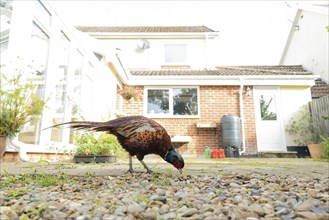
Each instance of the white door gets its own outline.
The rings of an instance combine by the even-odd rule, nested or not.
[[[255,113],[258,151],[261,152],[282,152],[286,151],[285,141],[284,134],[284,129],[281,112],[279,87],[270,87],[254,86],[254,97]]]

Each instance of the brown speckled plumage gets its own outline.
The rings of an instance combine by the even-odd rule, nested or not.
[[[90,122],[86,121],[74,122],[69,122],[61,124],[54,126],[68,125],[73,128],[78,129],[82,129],[94,131],[101,131],[110,133],[116,136],[118,140],[124,149],[129,152],[130,156],[136,156],[142,163],[148,171],[150,171],[142,160],[146,154],[155,154],[160,155],[163,159],[172,164],[178,169],[183,168],[184,162],[180,155],[175,151],[171,143],[170,137],[164,128],[160,124],[153,120],[142,116],[130,116],[116,119],[105,122]],[[170,158],[166,158],[167,152],[173,152],[170,154],[177,154],[177,158],[172,159]],[[177,160],[181,160],[177,166],[173,163]],[[131,171],[133,169],[130,167]]]

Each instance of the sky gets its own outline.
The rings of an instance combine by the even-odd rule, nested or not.
[[[51,0],[50,3],[63,20],[74,25],[107,26],[188,26],[203,25],[219,32],[219,40],[216,46],[220,52],[218,59],[218,65],[278,65],[282,53],[296,12],[297,6],[303,4],[312,4],[317,3],[328,4],[328,1],[219,1],[128,1],[90,1],[86,0],[82,1],[75,0],[69,1],[59,1]]]

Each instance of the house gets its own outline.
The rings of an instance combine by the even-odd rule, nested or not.
[[[328,49],[328,37],[329,25],[328,20],[329,8],[329,4],[321,4],[305,5],[301,4],[296,12],[295,18],[292,25],[285,47],[280,60],[280,65],[286,65],[301,64],[306,69],[317,75],[320,75],[320,78],[316,80],[316,85],[312,89],[312,98],[315,99],[329,95],[329,88],[328,84],[329,80]]]
[[[60,153],[71,151],[69,147],[71,129],[54,128],[42,131],[42,129],[62,122],[70,121],[82,112],[82,116],[90,120],[101,120],[108,115],[110,110],[115,110],[116,102],[116,88],[119,83],[105,62],[88,46],[93,39],[84,35],[62,21],[47,1],[1,1],[1,70],[1,74],[20,68],[29,74],[34,73],[34,82],[38,87],[38,95],[46,101],[46,106],[40,119],[25,125],[17,138],[21,146],[9,146],[5,155],[9,161],[17,156],[18,151],[31,154]],[[101,97],[106,92],[107,98],[100,101],[96,97]]]
[[[310,87],[314,85],[314,81],[318,76],[298,65],[258,66],[216,66],[216,51],[221,50],[216,45],[216,41],[220,40],[220,33],[204,26],[189,26],[107,27],[89,27],[83,26],[76,29],[98,39],[99,48],[103,48],[104,53],[116,50],[116,55],[120,62],[120,67],[109,61],[108,64],[122,84],[126,84],[133,87],[142,94],[142,98],[135,102],[122,102],[122,111],[129,115],[142,115],[153,118],[162,124],[171,136],[175,146],[185,154],[199,155],[204,153],[205,145],[215,149],[221,146],[221,136],[220,123],[223,115],[234,115],[241,118],[241,154],[252,155],[262,152],[286,152],[289,144],[289,135],[285,133],[285,127],[296,107],[309,102],[311,98]]]

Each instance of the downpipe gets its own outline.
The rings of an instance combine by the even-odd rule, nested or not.
[[[241,123],[242,135],[241,133],[242,137],[242,151],[239,152],[241,153],[245,153],[246,149],[245,148],[245,128],[244,117],[244,113],[243,96],[243,89],[244,87],[243,82],[243,78],[240,78],[240,88],[239,92],[240,108],[240,117]]]
[[[18,151],[19,159],[24,162],[28,162],[30,161],[30,157],[27,154],[27,148],[26,144],[18,140],[18,138],[17,136],[13,138],[8,138],[7,141],[8,144],[7,149],[12,149]]]

